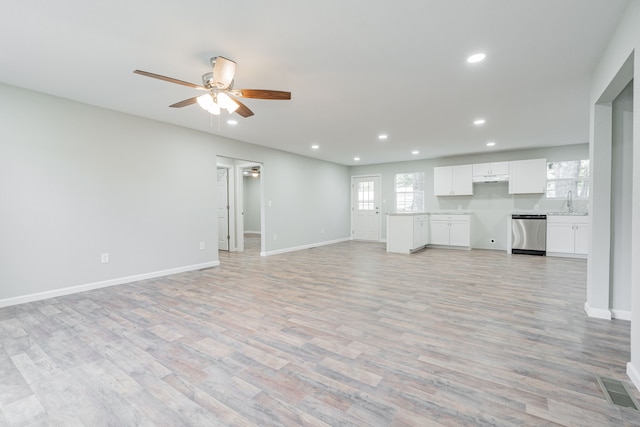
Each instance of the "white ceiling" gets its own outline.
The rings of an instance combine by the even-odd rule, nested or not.
[[[144,117],[346,165],[367,164],[512,149],[588,142],[589,76],[629,0],[330,0],[318,1],[282,0],[189,0],[175,1],[127,0],[94,1],[78,0],[26,0],[5,2],[0,17],[0,82]],[[236,115],[239,123],[232,127],[225,112],[219,121],[195,105],[173,110],[168,105],[199,94],[193,89],[133,74],[135,68],[201,84],[201,75],[210,70],[209,58],[218,54],[237,61],[235,87],[292,91],[292,101],[244,100],[256,115],[245,119]],[[488,58],[480,64],[467,64],[466,57],[482,50]],[[482,116],[486,125],[477,128],[471,121]],[[380,132],[390,135],[386,141],[377,140]],[[494,148],[486,148],[487,141],[496,141]]]

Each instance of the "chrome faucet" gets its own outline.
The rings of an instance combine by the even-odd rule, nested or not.
[[[568,212],[571,213],[574,211],[572,196],[572,190],[569,190],[567,193],[567,203],[566,201]]]

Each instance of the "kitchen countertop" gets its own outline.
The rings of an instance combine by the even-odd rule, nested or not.
[[[547,212],[547,215],[558,216],[588,216],[588,212]]]
[[[548,212],[532,210],[519,210],[510,212],[510,215],[540,215],[563,216],[588,216],[588,212],[568,212],[552,211]]]
[[[388,215],[399,216],[408,216],[423,215],[431,214],[454,215],[469,215],[473,213],[473,211],[467,210],[442,210],[444,211],[439,211],[417,212],[391,212],[387,213]]]
[[[426,215],[430,212],[390,212],[386,214],[388,215],[397,216],[411,216],[422,215]]]

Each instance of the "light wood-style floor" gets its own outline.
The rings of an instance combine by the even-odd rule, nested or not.
[[[0,426],[269,426],[273,425],[352,426],[511,426],[515,425],[618,426],[640,425],[640,412],[607,403],[595,377],[601,375],[628,382],[624,367],[629,358],[629,322],[590,319],[584,314],[586,261],[518,255],[483,250],[463,251],[430,249],[411,255],[387,254],[382,243],[348,242],[265,258],[260,256],[253,241],[245,254],[220,252],[221,267],[0,309]]]

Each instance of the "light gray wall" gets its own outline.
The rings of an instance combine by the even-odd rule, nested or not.
[[[592,169],[596,168],[611,174],[611,159],[607,157],[607,145],[611,146],[611,132],[606,132],[612,114],[607,114],[607,104],[622,91],[631,79],[638,83],[640,75],[640,55],[636,52],[640,47],[640,0],[631,0],[616,30],[606,47],[592,75],[590,104],[590,149]],[[622,196],[631,200],[631,215],[633,225],[630,230],[631,274],[631,359],[627,366],[627,373],[636,387],[640,389],[640,227],[637,226],[640,220],[640,85],[635,84],[633,88],[633,107],[632,122],[633,134],[631,188]],[[605,243],[603,237],[611,227],[611,209],[605,201],[611,199],[611,187],[596,189],[592,187],[592,246],[595,252],[596,247]],[[609,270],[610,253],[592,255],[591,253],[589,259],[586,308],[592,307],[601,308],[601,296],[608,296],[609,284],[607,280],[603,280],[599,272]],[[598,175],[602,181],[607,181],[607,175]]]
[[[612,204],[611,221],[610,308],[614,311],[631,312],[631,244],[632,214],[631,200],[633,163],[633,127],[633,82],[615,99],[612,105],[613,120],[612,125],[612,161],[611,192]]]
[[[249,144],[242,144],[237,141],[227,140],[216,144],[220,155],[232,159],[239,159],[262,164],[260,179],[263,187],[264,209],[264,252],[271,253],[314,244],[350,238],[350,222],[349,179],[348,167]],[[324,227],[325,233],[320,232]]]
[[[74,286],[217,261],[217,239],[210,218],[215,218],[215,199],[212,195],[212,184],[216,179],[216,152],[207,135],[61,99],[0,85],[0,192],[2,199],[0,211],[1,244],[0,267],[0,299],[49,291]],[[109,253],[110,263],[101,264],[101,253]],[[206,250],[199,250],[200,241],[206,242]]]
[[[245,232],[255,232],[259,233],[261,231],[260,216],[260,177],[245,176],[243,179],[244,183],[244,190],[243,195],[244,201],[243,205],[244,211],[244,228]]]
[[[268,236],[279,235],[265,242],[267,252],[349,237],[349,175],[346,167],[245,143],[0,84],[0,261],[0,305],[16,299],[101,282],[218,262],[216,212],[216,159],[218,155],[255,161],[264,164],[264,196],[273,203],[265,211]],[[102,252],[110,253],[110,262],[102,265],[99,257]],[[206,250],[198,249],[201,241],[206,242]],[[318,232],[322,226],[327,231],[323,236]]]
[[[463,209],[473,211],[471,244],[473,248],[507,250],[507,220],[509,213],[515,210],[534,210],[536,203],[541,211],[558,211],[564,208],[562,200],[546,199],[545,195],[508,195],[508,183],[474,183],[474,196],[435,197],[433,189],[433,167],[443,166],[541,158],[545,158],[550,161],[589,159],[588,143],[565,146],[513,151],[494,152],[437,159],[430,159],[386,164],[350,167],[351,175],[381,174],[382,212],[386,214],[394,211],[394,178],[396,173],[425,172],[425,210],[430,211]],[[587,201],[575,201],[576,210],[586,210]],[[386,221],[382,221],[382,237],[386,240]],[[492,238],[495,242],[491,243]]]

